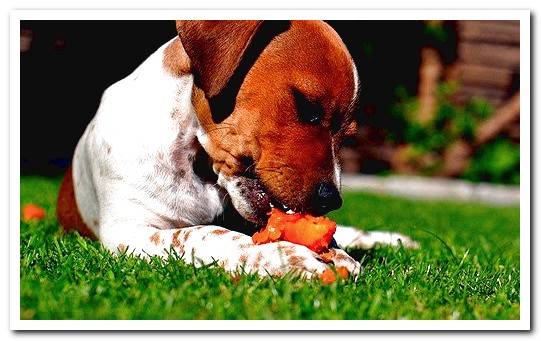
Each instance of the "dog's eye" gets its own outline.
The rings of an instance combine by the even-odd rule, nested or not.
[[[296,106],[299,119],[301,122],[311,124],[318,124],[321,122],[323,115],[323,109],[320,104],[310,100],[304,95],[300,92],[296,90],[293,90],[293,95],[295,99]]]

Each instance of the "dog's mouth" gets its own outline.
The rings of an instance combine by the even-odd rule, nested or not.
[[[237,177],[235,181],[233,191],[229,188],[228,189],[232,202],[236,209],[243,218],[254,223],[259,226],[266,225],[271,209],[276,208],[290,214],[296,213],[294,211],[278,199],[268,190],[260,179],[256,175],[250,174]]]

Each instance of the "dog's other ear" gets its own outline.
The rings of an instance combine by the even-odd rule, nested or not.
[[[176,27],[183,46],[190,59],[195,80],[197,86],[203,90],[208,98],[216,96],[225,86],[236,70],[246,49],[250,44],[262,21],[255,21],[249,20],[243,21],[211,20],[205,21],[189,20],[185,21],[180,20],[176,22]]]

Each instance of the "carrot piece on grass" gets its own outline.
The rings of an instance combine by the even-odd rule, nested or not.
[[[34,204],[27,204],[23,206],[22,211],[22,215],[23,221],[27,222],[31,220],[42,220],[45,216],[45,209],[41,207]]]
[[[347,279],[349,276],[349,272],[346,267],[342,266],[340,266],[336,268],[336,271],[339,276],[344,279]]]
[[[327,284],[326,285],[334,283],[336,280],[336,276],[333,270],[329,268],[328,267],[320,276],[321,281],[322,279],[323,284]]]

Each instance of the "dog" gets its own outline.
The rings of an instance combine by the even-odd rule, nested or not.
[[[361,265],[345,252],[343,248],[355,247],[368,248],[378,243],[416,247],[416,243],[405,235],[387,232],[366,232],[350,227],[338,226],[331,247],[332,262],[325,260],[304,246],[282,241],[255,246],[250,235],[266,222],[271,206],[290,212],[304,212],[319,216],[341,207],[340,169],[337,153],[342,139],[355,130],[353,114],[359,91],[359,79],[356,67],[346,47],[336,32],[323,21],[176,21],[178,35],[158,49],[130,75],[106,89],[97,112],[76,146],[71,167],[66,173],[59,192],[57,212],[59,222],[67,230],[77,230],[82,235],[97,239],[112,253],[129,253],[146,258],[153,256],[167,257],[173,250],[187,262],[197,266],[214,263],[231,272],[241,269],[264,276],[280,276],[293,272],[307,278],[319,275],[331,266],[344,266],[356,277]]]

